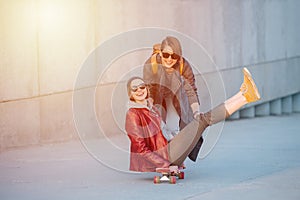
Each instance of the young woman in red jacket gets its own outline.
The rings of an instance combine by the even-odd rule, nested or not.
[[[158,111],[148,98],[149,96],[149,91],[143,79],[139,77],[132,77],[127,83],[127,87],[128,95],[130,99],[129,104],[129,108],[126,115],[126,121],[125,128],[131,143],[130,152],[130,170],[142,172],[154,172],[158,168],[167,168],[173,165],[181,166],[201,137],[202,134],[206,127],[224,120],[247,103],[254,102],[260,99],[260,95],[253,80],[249,71],[245,68],[243,69],[244,77],[244,81],[240,89],[240,91],[220,105],[205,113],[199,113],[194,116],[195,119],[184,128],[168,142],[169,133],[165,131],[163,121]]]

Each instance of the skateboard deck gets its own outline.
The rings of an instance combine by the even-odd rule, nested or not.
[[[184,179],[184,172],[181,170],[185,169],[183,167],[173,166],[169,168],[156,168],[156,172],[162,175],[158,176],[154,176],[154,184],[158,184],[162,182],[169,182],[171,184],[176,184],[177,178],[180,179]]]

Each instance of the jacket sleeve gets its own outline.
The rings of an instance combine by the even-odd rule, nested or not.
[[[168,167],[170,166],[170,162],[164,158],[159,155],[158,153],[151,151],[145,142],[145,138],[146,136],[141,125],[138,114],[135,112],[131,110],[130,109],[127,113],[126,118],[126,123],[125,125],[126,131],[131,142],[131,153],[135,154],[139,157],[141,157],[156,166],[164,167]]]
[[[192,103],[196,103],[200,104],[198,97],[197,89],[195,81],[195,77],[192,69],[188,61],[184,60],[184,65],[182,75],[184,79],[184,86],[183,86],[186,92],[189,102],[190,105],[194,104]]]
[[[143,67],[143,78],[145,82],[149,87],[150,94],[148,95],[154,100],[157,93],[158,87],[158,83],[156,83],[156,79],[155,78],[156,74],[153,73],[152,69],[151,60],[151,56],[145,63]]]
[[[151,79],[153,78],[152,75],[153,74],[152,71],[152,69],[150,57],[145,63],[143,67],[143,77],[144,81],[148,84],[152,82]]]

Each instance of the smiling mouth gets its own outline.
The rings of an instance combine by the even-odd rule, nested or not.
[[[175,61],[170,60],[172,61],[165,61],[165,65],[171,66],[176,63],[173,62]]]
[[[145,92],[140,92],[136,94],[136,96],[140,96],[139,97],[144,95]]]

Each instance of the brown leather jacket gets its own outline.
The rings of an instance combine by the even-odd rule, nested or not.
[[[146,83],[150,85],[150,97],[154,100],[154,104],[162,105],[166,110],[165,100],[166,96],[170,94],[173,95],[173,104],[182,121],[184,125],[180,127],[181,129],[187,124],[193,120],[193,113],[190,106],[194,103],[200,104],[198,97],[197,90],[195,83],[195,77],[192,69],[189,63],[183,57],[183,70],[181,75],[180,73],[179,66],[179,62],[176,63],[173,68],[176,70],[171,74],[167,74],[164,69],[161,63],[161,57],[157,54],[156,61],[157,59],[158,68],[156,73],[153,73],[151,62],[151,58],[148,59],[145,64],[143,70],[143,77]],[[161,113],[164,120],[165,120],[165,114]]]
[[[130,170],[134,171],[145,172],[154,172],[156,168],[167,167],[170,165],[168,151],[168,143],[162,133],[160,125],[161,118],[155,108],[151,109],[145,106],[132,106],[127,110],[125,128],[131,143],[130,152]]]

